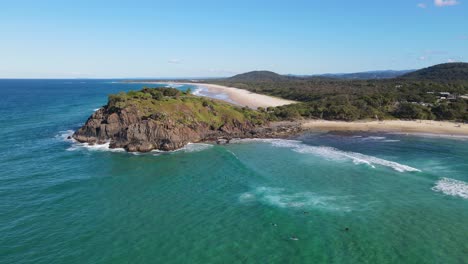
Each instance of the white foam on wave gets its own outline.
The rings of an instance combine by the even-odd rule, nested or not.
[[[69,151],[83,150],[100,151],[120,152],[124,152],[126,151],[122,148],[110,148],[110,142],[107,142],[103,144],[94,144],[92,145],[88,143],[81,143],[77,141],[71,137],[75,131],[71,130],[67,130],[65,131],[60,131],[58,135],[56,135],[56,138],[60,139],[60,140],[68,142],[73,144],[66,150]]]
[[[193,152],[197,152],[204,151],[204,150],[212,148],[213,146],[212,144],[198,143],[188,143],[188,144],[179,150],[176,151],[178,151],[190,153]]]
[[[284,148],[289,148],[296,152],[304,154],[311,154],[315,155],[331,160],[339,160],[343,161],[350,160],[355,164],[365,164],[375,169],[375,165],[379,165],[391,168],[399,172],[419,172],[420,170],[412,167],[395,162],[355,152],[350,152],[342,151],[338,149],[332,147],[322,146],[313,146],[307,145],[299,141],[295,140],[273,139],[250,139],[246,140],[237,140],[233,142],[261,142],[270,143],[272,146]]]
[[[85,150],[96,151],[100,151],[119,152],[125,152],[125,149],[121,148],[110,148],[110,142],[107,142],[103,144],[92,144],[75,142],[74,144],[67,149],[67,151]]]
[[[367,141],[374,142],[378,143],[383,142],[387,143],[400,142],[400,140],[390,139],[385,138],[387,137],[381,136],[371,136],[365,137],[359,136],[355,136],[352,138],[357,138],[362,141]]]
[[[239,201],[242,203],[249,203],[258,202],[282,208],[297,209],[321,209],[337,211],[343,211],[348,212],[352,209],[349,203],[349,196],[328,196],[318,195],[312,192],[304,192],[290,193],[282,188],[258,187],[251,192],[242,193],[239,197]]]
[[[65,131],[60,131],[58,135],[54,137],[60,140],[68,142],[73,144],[66,150],[68,151],[85,150],[98,151],[121,152],[125,152],[125,149],[121,148],[110,148],[110,141],[103,144],[97,144],[81,143],[77,141],[71,137],[75,131],[71,130],[67,130]],[[197,152],[205,150],[214,146],[210,144],[198,143],[188,143],[187,145],[180,149],[172,151],[167,151],[153,150],[152,153],[157,153],[154,155],[159,155],[164,153],[187,152],[185,153]],[[136,153],[130,153],[136,155],[140,155],[141,153],[134,152]]]
[[[154,153],[155,156],[158,156],[162,154],[167,154],[184,152],[185,153],[199,152],[213,147],[213,145],[212,144],[198,143],[188,143],[188,144],[181,148],[176,150],[169,151],[153,150],[152,153]]]
[[[468,199],[468,183],[462,181],[449,178],[441,178],[440,180],[436,182],[436,184],[432,189],[432,190],[437,192],[441,192],[447,195],[453,196],[457,196],[466,199]]]
[[[63,141],[71,142],[75,142],[76,141],[72,138],[70,137],[73,135],[74,131],[72,130],[67,130],[65,131],[59,131],[59,135],[58,133],[55,137],[56,138]]]
[[[387,137],[377,136],[371,136],[363,138],[363,140],[375,140],[373,141],[385,140],[386,138]]]

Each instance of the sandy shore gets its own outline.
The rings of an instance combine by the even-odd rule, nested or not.
[[[255,109],[259,107],[272,107],[290,104],[298,102],[275,97],[265,95],[253,93],[249,91],[242,89],[212,84],[202,83],[188,83],[174,82],[170,82],[166,84],[187,85],[191,85],[196,86],[202,89],[207,91],[212,94],[221,95],[225,95],[229,100],[224,100],[241,106],[246,106]],[[166,82],[142,82],[145,83],[155,83],[160,84]]]
[[[373,132],[392,132],[399,133],[422,134],[435,134],[447,136],[468,136],[468,124],[440,121],[431,121],[427,120],[415,121],[391,120],[385,121],[361,121],[351,122],[335,121],[313,120],[302,121],[302,125],[304,129],[322,131],[350,131]]]
[[[242,89],[211,84],[199,83],[201,84],[192,84],[206,89],[212,93],[223,93],[227,95],[229,99],[238,104],[243,106],[247,106],[251,108],[266,107],[272,106],[272,107],[296,103],[295,101],[288,100],[284,99],[255,93]]]

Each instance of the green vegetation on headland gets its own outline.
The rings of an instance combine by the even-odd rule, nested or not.
[[[267,122],[267,115],[263,112],[256,111],[245,107],[241,108],[222,101],[191,95],[189,91],[185,92],[172,88],[144,88],[139,91],[120,92],[119,94],[110,95],[107,109],[111,112],[117,112],[123,109],[135,109],[141,119],[151,119],[155,121],[164,121],[170,119],[178,124],[188,125],[202,122],[215,129],[217,129],[227,123],[239,122],[240,123],[249,122],[255,125],[260,125]]]
[[[331,120],[341,120],[350,121],[362,119],[390,119],[394,118],[409,119],[424,119],[468,121],[467,105],[468,91],[468,63],[451,63],[438,65],[406,74],[397,78],[390,79],[358,80],[348,80],[317,77],[303,77],[285,76],[266,71],[259,71],[247,73],[224,79],[210,80],[211,83],[240,88],[254,92],[298,101],[301,103],[277,107],[270,107],[266,110],[271,118],[282,119],[309,118],[317,118]]]

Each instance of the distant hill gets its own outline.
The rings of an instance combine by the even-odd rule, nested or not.
[[[230,82],[278,82],[283,81],[306,80],[321,78],[348,80],[368,80],[391,79],[399,78],[400,79],[434,81],[447,83],[448,82],[468,82],[468,63],[445,63],[418,70],[406,70],[396,71],[392,70],[374,71],[351,73],[320,74],[314,75],[282,75],[269,71],[253,71],[233,76],[223,80]]]
[[[348,79],[352,80],[353,79],[357,80],[374,79],[386,79],[395,78],[409,73],[414,71],[416,70],[403,70],[399,71],[391,70],[385,70],[381,71],[370,71],[366,72],[348,73],[326,74],[316,75],[316,76],[333,78],[340,79]]]
[[[433,66],[416,71],[400,76],[404,79],[421,80],[427,80],[443,82],[464,81],[468,81],[468,63],[444,63],[446,64],[441,64]]]
[[[321,78],[328,78],[337,79],[352,80],[381,79],[386,79],[395,78],[414,71],[415,70],[406,70],[400,71],[386,70],[384,71],[371,71],[367,72],[347,73],[326,74],[308,75],[282,75],[269,71],[253,71],[241,74],[236,75],[232,77],[226,79],[227,81],[238,82],[261,82],[282,81],[302,79]]]
[[[290,77],[281,75],[270,71],[252,71],[245,73],[236,75],[232,77],[226,79],[226,81],[239,82],[261,82],[282,81],[287,80],[295,77]]]

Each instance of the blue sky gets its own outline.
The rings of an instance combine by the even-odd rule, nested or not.
[[[0,78],[39,78],[192,77],[227,76],[252,70],[270,70],[280,73],[306,74],[348,72],[387,69],[414,69],[451,61],[468,61],[468,0],[364,0],[360,1],[344,0],[321,0],[257,1],[253,0],[211,1],[137,1],[64,1],[14,1],[0,0]]]

